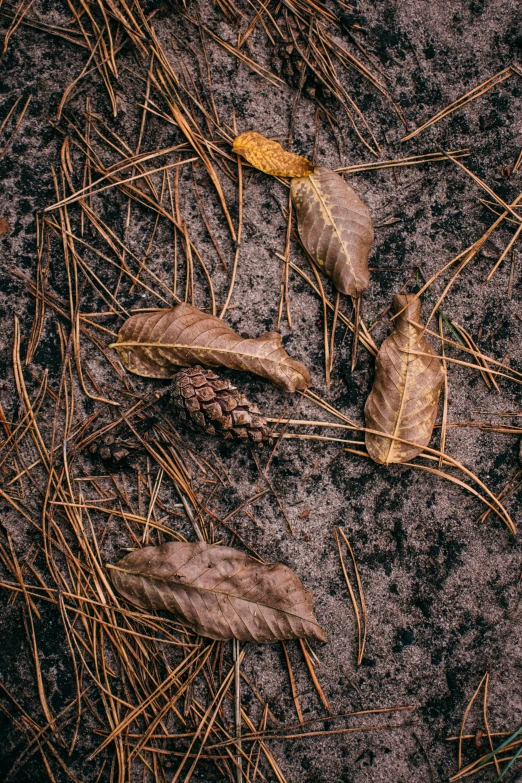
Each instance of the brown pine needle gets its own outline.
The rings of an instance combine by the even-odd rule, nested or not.
[[[315,688],[322,703],[327,712],[330,713],[331,711],[328,701],[320,684],[318,679],[310,656],[302,639],[299,639],[299,643],[305,660],[306,665]]]
[[[440,450],[442,454],[446,452],[447,418],[448,420],[448,379],[447,366],[445,358],[445,344],[443,332],[443,320],[441,315],[439,315],[439,330],[441,341],[441,356],[444,374],[443,389],[443,410],[440,440]],[[442,469],[443,465],[443,459],[442,455],[439,459],[439,469]]]
[[[513,67],[509,66],[475,87],[444,108],[430,119],[413,131],[402,138],[401,142],[407,141],[413,138],[428,127],[444,118],[467,103],[481,96],[497,85],[509,78],[514,74]]]
[[[466,722],[474,702],[476,699],[484,683],[487,681],[488,673],[486,672],[479,684],[473,695],[466,708],[462,719],[460,732],[459,736],[458,751],[458,770],[460,771],[462,767],[462,738],[464,733],[465,727]]]
[[[285,642],[283,640],[281,644],[283,651],[288,672],[293,700],[300,725],[304,723],[304,720],[299,700],[293,671]]]
[[[491,732],[489,726],[487,711],[488,702],[489,684],[489,674],[490,673],[486,672],[484,688],[483,705],[483,715],[484,723],[486,730],[491,751],[494,751],[494,746]],[[497,775],[501,775],[501,771],[498,759],[495,754],[494,761],[497,773]],[[460,739],[460,744],[462,741]],[[462,737],[462,730],[461,735]]]
[[[472,350],[477,358],[477,363],[485,368],[486,372],[481,373],[488,388],[489,388],[493,385],[499,393],[500,389],[494,377],[489,375],[489,367],[487,363],[487,359],[483,357],[477,346],[467,331],[461,326],[452,320],[451,325],[462,338],[470,350]],[[444,342],[441,342],[441,348],[444,349]]]
[[[446,356],[445,360],[456,364],[478,370],[483,374],[484,368],[482,364],[475,364],[459,360]],[[522,385],[522,380],[514,377],[502,372],[491,369],[488,369],[488,374],[507,378],[517,384]],[[429,357],[433,355],[431,354],[420,352],[408,351],[409,355],[414,356],[422,356]],[[521,374],[513,370],[512,372],[517,375]]]
[[[405,158],[392,159],[384,161],[375,161],[363,164],[356,164],[341,168],[335,170],[339,173],[356,173],[381,169],[390,168],[411,166],[434,162],[443,162],[448,158],[443,152],[432,152],[426,154],[410,156]],[[452,150],[447,153],[456,158],[469,156],[470,152],[469,148]]]
[[[485,243],[507,216],[508,212],[504,211],[483,235],[471,245],[452,259],[434,274],[420,289],[416,294],[416,299],[420,297],[443,273],[458,261],[461,262],[453,278],[447,285],[434,307],[426,324],[427,327],[438,310],[444,298],[447,294],[450,288],[460,273],[476,255]],[[390,320],[397,318],[400,312],[393,314]],[[514,202],[516,203],[522,198],[522,193]]]
[[[513,236],[508,243],[506,247],[493,267],[489,273],[487,277],[485,282],[489,281],[493,276],[499,267],[506,256],[513,247],[516,241],[519,237],[522,230],[522,223],[517,228]]]
[[[442,152],[446,157],[457,165],[461,169],[493,198],[505,211],[509,213],[516,222],[520,225],[521,219],[517,212],[492,190],[492,188],[457,159],[447,152]]]
[[[327,303],[320,275],[315,265],[311,261],[311,267],[316,280],[317,290],[322,301],[323,313],[323,332],[324,354],[325,373],[327,385],[329,389],[331,384],[330,369],[331,365],[330,354],[330,343],[328,335]]]
[[[338,549],[343,573],[350,596],[356,618],[358,637],[358,646],[357,665],[361,665],[364,655],[366,639],[367,617],[366,606],[362,584],[352,548],[342,528],[334,527],[334,534]],[[360,614],[358,607],[354,591],[347,571],[342,552],[339,536],[341,536],[349,552],[351,557],[356,579],[361,607]]]
[[[475,357],[481,363],[487,367],[489,364],[493,364],[511,372],[522,379],[522,373],[519,372],[481,352],[476,348],[467,348],[460,343],[453,341],[448,338],[441,338],[439,334],[427,328],[421,324],[409,321],[411,324],[419,327],[432,336],[443,340],[444,343],[452,346]],[[452,324],[458,330],[462,328],[452,322]],[[494,371],[488,368],[488,372],[493,373]],[[516,379],[510,378],[512,380]]]
[[[3,145],[0,150],[0,161],[5,156],[15,137],[21,125],[27,109],[33,96],[29,96],[26,101],[19,115],[13,130]],[[0,138],[4,129],[19,103],[22,97],[19,97],[11,108],[6,117],[0,126]]]
[[[378,348],[363,322],[360,323],[361,329],[359,334],[359,338],[362,344],[372,355],[376,356],[378,352]],[[290,267],[300,275],[310,286],[323,301],[323,297],[319,285],[315,285],[311,279],[307,276],[305,272],[292,262],[290,262]],[[338,319],[348,327],[354,333],[357,326],[341,312],[338,312]],[[325,297],[323,304],[332,311],[335,311],[335,305]],[[284,258],[276,253],[275,255],[280,258]]]

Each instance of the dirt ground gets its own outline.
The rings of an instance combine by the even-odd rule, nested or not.
[[[253,518],[241,512],[232,520],[235,531],[266,560],[289,564],[314,594],[314,607],[329,643],[312,645],[320,661],[317,673],[332,713],[414,704],[415,710],[374,720],[402,727],[271,742],[270,747],[289,783],[423,783],[448,780],[457,770],[456,744],[445,739],[458,733],[465,708],[486,671],[489,675],[489,725],[492,732],[513,731],[522,723],[522,648],[520,644],[520,544],[493,513],[480,523],[485,506],[464,488],[427,472],[400,466],[386,468],[341,450],[339,443],[287,439],[278,446],[269,475],[295,533],[293,537],[274,495],[269,492],[252,505]],[[119,111],[115,118],[97,71],[80,80],[58,121],[56,112],[65,89],[81,72],[89,56],[81,46],[22,23],[0,60],[0,122],[18,96],[32,97],[20,129],[0,164],[0,218],[7,217],[11,231],[0,242],[0,363],[0,399],[8,421],[17,423],[20,410],[12,372],[13,317],[19,318],[23,356],[33,321],[34,299],[16,271],[33,280],[37,264],[35,214],[56,201],[52,171],[59,171],[62,140],[85,128],[85,103],[134,150],[138,140],[147,67],[127,46],[118,53],[119,80],[112,79]],[[366,47],[413,130],[458,97],[522,57],[522,33],[518,3],[499,0],[469,2],[361,0],[350,13],[359,28],[339,39],[357,56],[354,39]],[[363,301],[363,318],[371,324],[410,277],[412,290],[484,233],[496,217],[480,200],[489,196],[453,162],[444,162],[350,174],[346,178],[369,205],[375,226],[371,280]],[[399,140],[406,132],[392,106],[358,73],[339,68],[339,78],[361,108],[381,147],[381,160],[443,150],[471,149],[463,163],[510,204],[522,189],[522,170],[511,172],[522,147],[522,76],[515,75],[405,143]],[[243,234],[236,281],[226,321],[239,332],[254,336],[276,328],[286,227],[286,186],[255,170],[245,170]],[[483,281],[515,230],[505,220],[488,245],[461,274],[441,305],[444,314],[466,328],[484,352],[522,372],[522,271],[517,244],[488,284]],[[311,367],[314,391],[362,426],[364,404],[373,380],[374,358],[362,348],[355,372],[350,372],[351,338],[337,329],[337,354],[330,390],[325,382],[321,300],[295,272],[290,273],[291,330],[285,318],[280,326],[286,351]],[[272,84],[207,38],[213,96],[221,122],[242,132],[253,129],[286,143],[296,89]],[[291,149],[333,169],[376,160],[354,132],[344,111],[332,104],[337,125],[332,127],[305,96],[297,104]],[[472,368],[449,364],[448,421],[518,426],[522,397],[516,384],[502,379],[499,394]],[[518,469],[519,436],[467,427],[448,427],[446,452],[476,474],[496,495]],[[43,721],[22,604],[4,591],[0,621],[0,680],[28,713]],[[58,610],[44,603],[35,622],[42,679],[52,712],[57,715],[72,698],[74,682]],[[231,478],[212,500],[214,511],[222,517],[256,492],[260,478],[250,450],[181,430],[199,453],[209,456],[212,447]],[[281,646],[248,645],[244,667],[279,720],[294,724],[296,716]],[[177,72],[184,68],[203,81],[201,40],[195,27],[179,18],[175,3],[155,4],[154,27]],[[224,302],[229,283],[195,201],[189,167],[180,168],[181,210],[189,232],[212,275],[218,305]],[[252,376],[227,373],[267,416],[326,420],[325,411]],[[353,547],[365,592],[368,620],[365,657],[358,668],[356,627],[332,532],[342,526]],[[23,368],[33,395],[46,368],[52,390],[58,390],[61,368],[56,316],[48,309],[41,341],[31,366]],[[7,772],[29,741],[18,725],[22,714],[2,689],[0,768]],[[219,203],[202,167],[195,174],[208,218],[228,265],[235,252]],[[310,680],[297,641],[288,644],[304,719],[327,715]],[[88,763],[87,756],[100,742],[87,719],[68,766],[82,783],[97,781],[102,757]],[[27,519],[0,498],[2,529],[10,534],[20,558],[39,537]],[[172,229],[160,220],[146,263],[167,283],[172,280]],[[146,252],[156,216],[144,207],[134,207],[125,240],[138,257]],[[149,114],[141,150],[155,150],[184,140],[175,126]],[[114,189],[96,198],[96,207],[117,234],[124,234],[127,199]],[[82,341],[82,358],[100,388],[108,390],[116,378],[101,353]],[[234,28],[216,3],[198,2],[203,21],[214,32],[235,45]],[[71,14],[61,3],[36,0],[30,17],[64,27]],[[104,540],[103,559],[114,563],[129,542],[115,517]],[[273,70],[272,47],[260,26],[250,36],[249,57]],[[125,309],[162,306],[153,292],[125,286],[119,299]],[[59,246],[52,244],[49,285],[63,299],[68,284]],[[15,774],[16,783],[48,779],[41,755],[35,752]],[[87,282],[82,290],[82,311],[100,311],[108,306]],[[450,277],[444,276],[423,297],[423,314],[429,313]],[[163,387],[165,382],[131,377],[132,389],[140,396]],[[201,270],[196,271],[195,300],[200,308],[211,304]],[[220,174],[233,219],[237,220],[236,187]],[[98,406],[80,394],[74,414],[78,423]],[[74,188],[82,187],[81,158],[71,143]],[[112,291],[119,272],[98,262],[97,270]],[[505,502],[515,524],[520,523],[520,491]],[[311,275],[310,266],[294,240],[290,260]],[[478,704],[467,722],[468,734],[485,727]],[[198,767],[193,780],[222,780],[213,767]],[[378,345],[391,329],[386,316],[372,332]],[[194,532],[182,516],[169,523],[190,537]],[[94,473],[105,469],[78,454],[78,464]],[[486,752],[485,740],[480,751],[467,742],[464,761]],[[246,15],[243,31],[259,4],[238,3]],[[36,493],[26,501],[37,519],[41,503]],[[496,772],[491,766],[472,780],[494,781]],[[53,761],[55,781],[67,780],[66,772]],[[116,331],[123,321],[110,317],[102,323]],[[322,721],[323,730],[341,727],[340,721]],[[504,780],[522,780],[515,765]],[[347,438],[341,431],[302,430]],[[334,298],[330,281],[322,278],[328,298]],[[0,26],[9,26],[0,3]],[[109,764],[99,780],[111,780]],[[175,493],[165,486],[165,503]],[[25,460],[35,458],[28,444]]]

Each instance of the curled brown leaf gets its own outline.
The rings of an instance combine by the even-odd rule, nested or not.
[[[444,375],[441,361],[428,341],[423,335],[422,327],[414,324],[419,324],[421,305],[419,299],[412,294],[401,294],[394,297],[394,309],[399,314],[396,319],[394,331],[382,344],[376,359],[376,368],[374,384],[365,406],[366,428],[384,433],[393,437],[386,438],[367,432],[365,440],[368,452],[374,461],[385,464],[406,462],[414,458],[429,444],[436,419],[438,401]],[[414,444],[403,443],[394,437]]]
[[[369,282],[368,259],[374,236],[372,221],[368,207],[339,174],[325,167],[317,167],[309,177],[292,179],[291,192],[297,215],[299,235],[307,252],[332,280],[339,291],[357,298],[366,288]]]
[[[204,313],[191,305],[184,303],[172,308],[137,314],[128,319],[119,330],[117,342],[111,345],[117,352],[125,368],[139,375],[158,378],[171,378],[181,366],[193,366],[199,364],[209,367],[223,366],[234,370],[249,371],[268,379],[286,391],[305,390],[310,384],[310,374],[306,366],[289,356],[282,345],[280,333],[270,332],[256,338],[246,339],[236,334],[230,327],[217,317]]]
[[[241,641],[270,642],[289,639],[311,637],[324,642],[326,638],[313,613],[312,594],[304,588],[294,571],[281,564],[264,564],[233,548],[204,543],[170,542],[159,546],[142,548],[127,555],[114,566],[110,566],[112,579],[117,590],[132,603],[145,610],[166,610],[171,612],[198,634],[217,640],[237,639]]]
[[[242,156],[253,166],[267,174],[284,177],[305,177],[312,173],[314,169],[313,165],[305,158],[286,151],[278,142],[268,139],[255,131],[248,131],[235,138],[232,147],[233,151]]]

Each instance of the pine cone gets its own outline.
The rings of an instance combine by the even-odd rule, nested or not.
[[[91,455],[99,457],[103,462],[117,466],[125,466],[129,464],[129,458],[134,455],[136,451],[136,447],[132,444],[115,437],[109,433],[93,442],[89,447],[89,451]]]
[[[214,373],[199,366],[182,370],[175,375],[171,389],[171,402],[182,419],[208,434],[221,436],[227,439],[248,440],[257,444],[269,438],[267,422],[255,405],[251,403],[227,380],[221,379]]]
[[[292,87],[297,89],[301,84],[303,94],[310,99],[324,101],[332,97],[332,93],[303,59],[298,49],[293,42],[284,41],[275,48],[272,57],[272,64],[277,73]],[[306,49],[306,44],[301,38],[302,51]],[[313,58],[308,60],[313,64]],[[304,80],[302,76],[304,70],[305,74]]]

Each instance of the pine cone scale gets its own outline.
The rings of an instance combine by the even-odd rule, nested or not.
[[[226,379],[220,379],[213,371],[197,366],[182,370],[174,377],[171,389],[171,401],[180,418],[209,434],[219,435],[227,440],[231,438],[259,443],[269,438],[269,429],[266,421],[255,404],[253,404]]]

